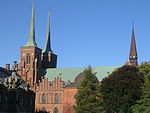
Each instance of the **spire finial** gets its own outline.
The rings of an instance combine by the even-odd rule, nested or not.
[[[134,29],[134,21],[132,19],[132,29]]]
[[[50,2],[48,2],[48,14],[50,10]]]
[[[48,10],[48,16],[50,16],[50,10]]]
[[[32,9],[34,9],[34,0],[32,0]]]
[[[26,44],[25,46],[33,46],[37,47],[37,45],[35,41],[35,27],[34,24],[35,24],[34,20],[35,22],[34,17],[35,19],[34,14],[35,16],[34,11],[34,0],[32,0],[32,13],[31,18],[30,29],[29,40]]]
[[[49,0],[48,5],[48,16],[50,16],[51,11],[50,4],[50,0]]]
[[[47,26],[46,39],[45,47],[43,51],[43,53],[53,52],[51,48],[51,44],[50,35],[50,13],[48,11],[48,21]]]

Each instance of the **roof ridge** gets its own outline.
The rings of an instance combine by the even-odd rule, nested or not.
[[[89,68],[87,67],[63,67],[65,68],[61,67],[63,68],[59,67],[61,68],[46,68],[49,69],[74,69],[85,68]],[[90,68],[101,68],[114,67],[120,67],[118,66],[95,66]]]

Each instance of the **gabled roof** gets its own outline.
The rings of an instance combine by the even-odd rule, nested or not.
[[[11,72],[7,70],[4,68],[0,67],[0,78],[5,78],[9,76],[11,76]]]
[[[9,80],[10,77],[12,81],[12,78],[18,81],[14,82],[16,83],[16,85],[19,80],[21,84],[18,86],[24,89],[26,89],[28,86],[28,84],[23,80],[19,74],[16,73],[18,72],[12,71],[11,75],[7,77],[6,76],[4,81],[5,83],[8,79]]]
[[[62,80],[66,82],[69,81],[74,82],[74,81],[77,76],[78,75],[86,69],[86,67],[83,67],[79,68],[48,68],[45,72],[44,77],[48,78],[49,81],[53,81],[55,77],[59,77],[57,76],[61,77]],[[118,68],[117,66],[113,66],[111,67],[92,67],[93,72],[96,72],[96,76],[98,77],[99,81],[100,81],[117,68]]]

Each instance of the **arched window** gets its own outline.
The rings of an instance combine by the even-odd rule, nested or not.
[[[53,113],[59,113],[59,111],[57,107],[55,107]]]
[[[41,111],[46,113],[46,108],[44,106],[42,109],[43,110]]]
[[[56,100],[54,100],[55,104],[59,104],[59,94],[58,95],[56,92],[55,97],[54,99]]]
[[[59,103],[62,103],[62,94],[60,92],[59,97]]]
[[[42,104],[46,104],[46,95],[44,94],[42,94]]]
[[[53,94],[51,94],[51,102],[49,103],[53,104],[54,100],[53,102]]]
[[[27,64],[30,64],[30,56],[31,55],[27,54],[26,61]]]

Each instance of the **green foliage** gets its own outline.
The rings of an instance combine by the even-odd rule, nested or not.
[[[141,98],[143,99],[141,99],[136,102],[138,103],[133,106],[132,107],[133,113],[150,113],[150,95],[145,95]]]
[[[142,74],[143,74],[145,78],[144,81],[145,79],[143,89],[143,94],[141,99],[136,102],[138,103],[133,106],[132,107],[133,112],[136,113],[150,113],[150,62],[145,62],[140,65],[138,67]]]
[[[100,84],[96,76],[95,77],[95,73],[92,73],[92,69],[89,67],[88,69],[84,70],[83,75],[84,75],[84,79],[81,82],[78,88],[78,93],[76,97],[76,103],[75,112],[78,113],[103,113],[103,110],[101,106],[100,91]]]
[[[145,93],[149,92],[150,94],[150,62],[145,62],[140,65],[138,67],[140,71],[144,76],[144,81],[143,92]]]
[[[104,108],[105,109],[107,113],[115,113],[113,112],[120,113],[132,113],[132,111],[131,106],[135,104],[138,99],[140,99],[140,97],[142,93],[142,87],[141,89],[144,79],[143,81],[144,77],[143,76],[137,68],[132,66],[124,66],[120,68],[119,68],[112,73],[107,77],[102,80],[101,83],[101,96],[103,100],[103,104]]]

